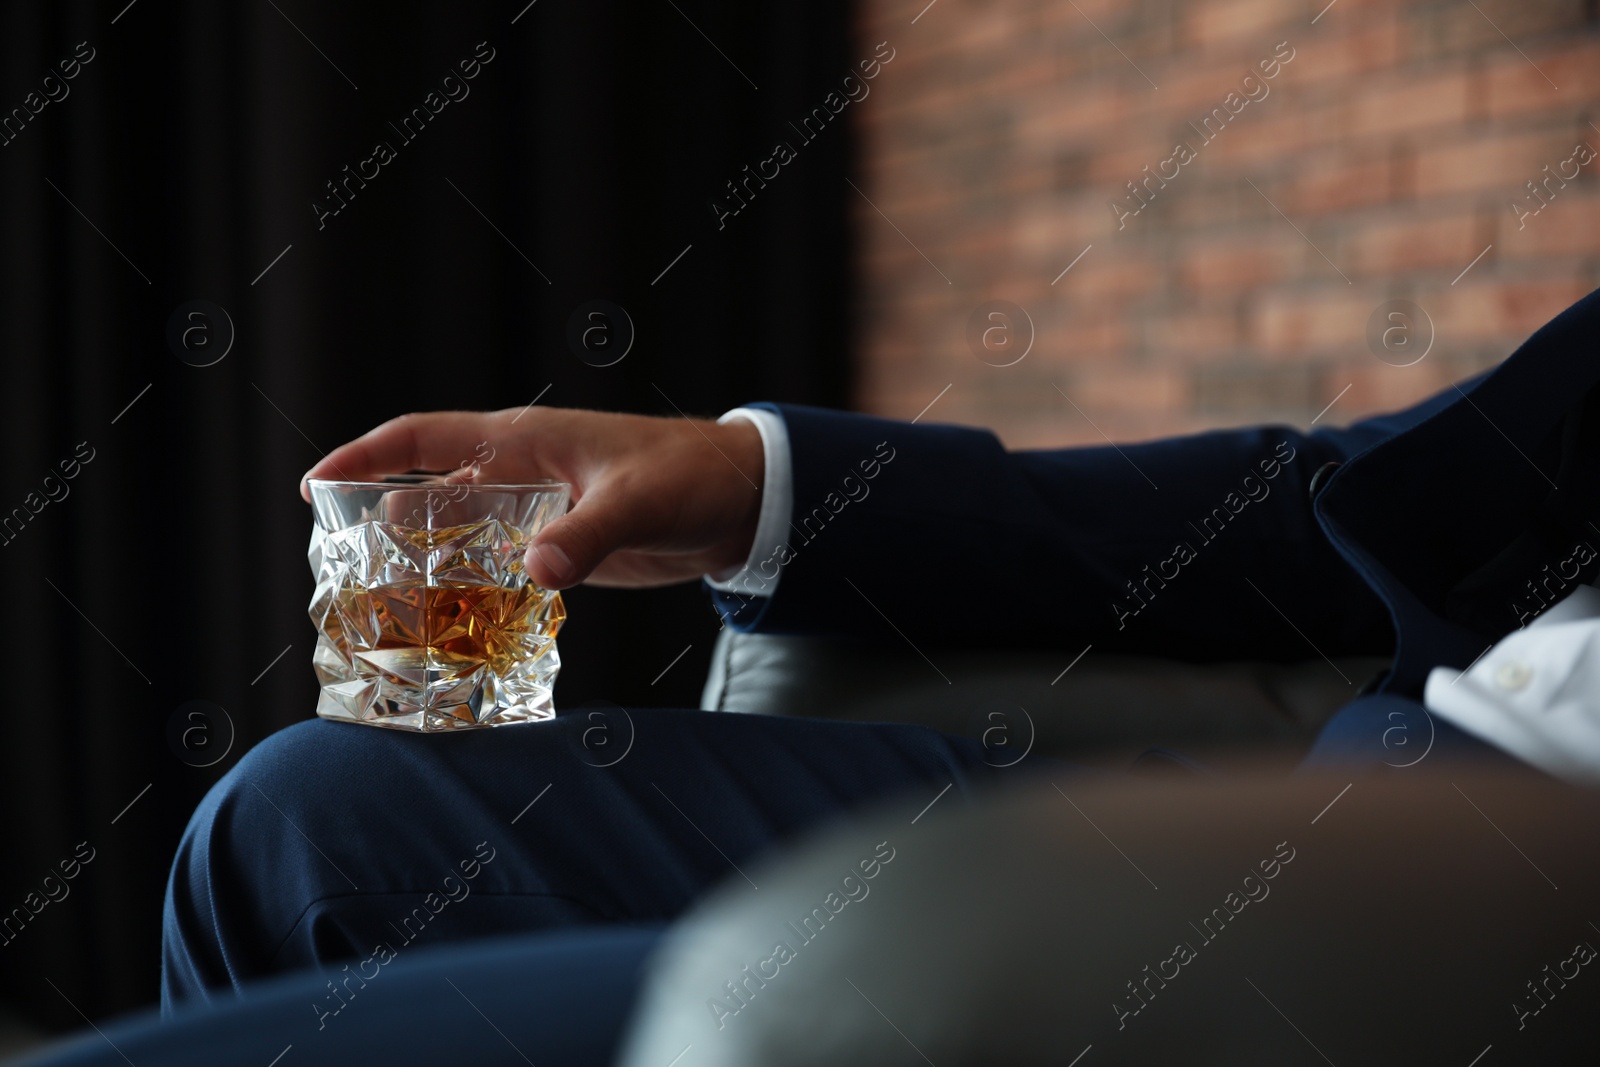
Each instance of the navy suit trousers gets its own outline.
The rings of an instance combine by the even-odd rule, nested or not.
[[[257,744],[210,792],[192,818],[173,867],[165,911],[162,1010],[192,1024],[178,1029],[132,1023],[122,1039],[161,1049],[197,1024],[255,1059],[282,1033],[284,1044],[335,1054],[330,1032],[365,1031],[371,1054],[392,1041],[397,1063],[411,1047],[404,1005],[431,1015],[435,1001],[460,1008],[469,998],[497,1028],[545,1036],[540,1048],[568,1062],[606,1062],[634,990],[639,962],[661,929],[714,883],[748,884],[763,855],[798,834],[850,817],[853,810],[891,796],[925,797],[945,805],[968,803],[982,787],[1072,771],[1067,765],[1035,756],[1013,768],[991,766],[981,743],[910,725],[842,723],[681,710],[612,710],[566,714],[549,723],[430,737],[312,719]],[[596,1002],[576,1011],[569,995],[553,999],[493,993],[505,983],[543,988],[565,974]],[[90,1041],[69,1062],[121,1062],[108,1046]],[[481,1026],[465,1033],[505,1050],[493,1028]],[[593,953],[573,948],[593,936]]]
[[[327,984],[339,969],[305,970],[252,983],[246,996],[214,999],[212,1005],[188,1004],[164,1019],[153,1012],[99,1026],[11,1067],[213,1067],[236,1064],[278,1067],[336,1064],[426,1065],[471,1064],[475,1067],[526,1067],[527,1063],[602,1067],[610,1062],[634,1002],[643,963],[664,927],[624,925],[547,932],[471,942],[407,948],[366,980],[339,987],[342,1009]]]

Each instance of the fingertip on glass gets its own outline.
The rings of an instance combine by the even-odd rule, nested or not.
[[[530,569],[537,564],[554,579],[554,583],[548,583],[547,587],[556,587],[566,582],[575,572],[570,558],[559,546],[552,542],[530,545],[525,565]]]

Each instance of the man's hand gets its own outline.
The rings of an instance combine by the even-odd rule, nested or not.
[[[299,494],[309,502],[308,478],[366,481],[413,470],[456,471],[451,480],[481,484],[517,484],[552,480],[572,483],[572,508],[539,533],[524,559],[528,574],[540,585],[557,590],[585,582],[605,586],[643,587],[669,584],[739,567],[748,555],[758,521],[764,470],[763,450],[757,428],[741,418],[720,426],[713,421],[626,415],[536,407],[484,413],[448,411],[409,414],[393,419],[332,451],[303,475]]]

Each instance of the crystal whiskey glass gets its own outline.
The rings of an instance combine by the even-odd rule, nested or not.
[[[319,632],[312,662],[322,688],[316,711],[320,717],[419,732],[434,732],[524,723],[553,718],[552,690],[560,665],[555,638],[566,614],[560,593],[537,586],[524,570],[524,552],[539,531],[568,508],[569,484],[485,485],[413,475],[381,482],[309,480],[314,522],[308,557],[317,584],[308,612]]]

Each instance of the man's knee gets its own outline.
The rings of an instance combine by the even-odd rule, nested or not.
[[[396,834],[404,834],[404,816],[428,778],[439,776],[428,739],[312,718],[276,732],[254,746],[206,795],[191,818],[174,866],[174,883],[202,884],[212,893],[276,892],[308,893],[355,889],[353,859],[395,843]]]
[[[302,906],[324,887],[307,860],[320,848],[339,849],[334,835],[318,816],[334,802],[340,770],[347,772],[363,759],[355,742],[374,739],[347,736],[363,732],[317,719],[296,724],[259,742],[207,793],[190,819],[173,862],[165,903],[163,1006],[249,979],[282,931],[283,913]]]
[[[385,738],[349,726],[312,718],[281,730],[256,743],[207,794],[190,820],[190,834],[202,829],[214,844],[218,837],[240,835],[257,842],[265,829],[279,825],[293,835],[291,823],[314,822],[349,785],[351,778],[373,778],[373,761],[381,758]]]

